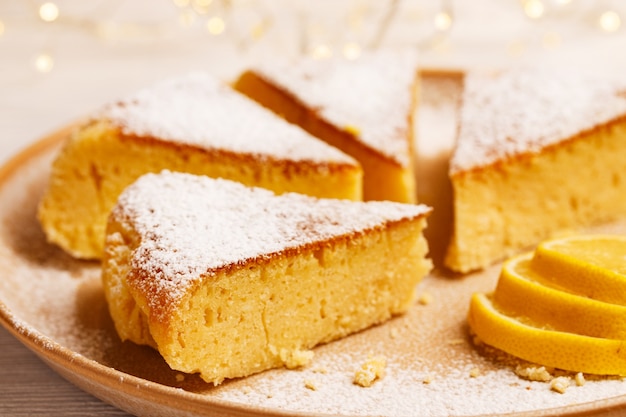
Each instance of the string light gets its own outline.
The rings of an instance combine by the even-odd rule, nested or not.
[[[361,48],[359,44],[354,42],[349,42],[344,45],[343,50],[343,54],[346,59],[351,60],[356,60],[361,54]]]
[[[36,70],[41,73],[48,73],[53,70],[54,62],[52,56],[46,53],[41,53],[35,58],[34,65]]]
[[[225,29],[226,25],[225,21],[221,18],[216,16],[209,19],[208,20],[206,25],[208,32],[212,35],[219,35],[223,33]]]
[[[388,12],[374,41],[363,45],[354,41],[342,43],[329,40],[328,31],[324,29],[324,23],[317,19],[310,24],[311,29],[300,50],[316,59],[327,59],[338,53],[348,60],[357,60],[361,55],[363,49],[375,49],[379,47],[379,41],[393,21],[393,12],[399,0],[393,0],[388,8]],[[223,34],[227,28],[227,21],[219,10],[230,10],[235,7],[232,0],[170,0],[177,9],[179,24],[183,27],[191,27],[203,21],[205,30],[215,36]],[[549,14],[551,17],[554,7],[569,6],[575,3],[571,0],[519,0],[524,15],[531,19],[539,19]],[[435,38],[445,38],[442,33],[448,32],[455,23],[454,9],[451,4],[451,0],[441,0],[438,11],[432,18],[434,29],[441,34]],[[101,21],[95,20],[85,20],[86,24],[93,26],[93,33],[106,39],[116,37],[120,39],[127,39],[137,35],[130,30],[120,30],[120,26],[114,22]],[[371,27],[371,10],[364,7],[351,10],[346,16],[347,30],[358,33]],[[595,18],[598,29],[608,33],[620,30],[622,25],[622,18],[618,11],[607,10]],[[42,22],[57,22],[61,14],[56,0],[49,1],[39,0],[46,1],[34,10]],[[261,21],[251,22],[248,31],[251,41],[257,41],[267,34],[272,26],[272,19],[268,18]],[[541,38],[541,46],[549,50],[559,48],[563,41],[561,35],[555,32],[546,32]],[[42,53],[33,61],[37,71],[44,73],[52,70],[54,63],[52,56]],[[523,40],[514,40],[505,47],[510,56],[518,57],[527,52],[528,46]],[[437,43],[432,49],[438,52],[448,52],[453,44],[447,43]],[[70,23],[76,21],[72,16],[66,16],[67,11],[63,8],[62,23]],[[6,29],[5,23],[0,19],[0,37],[4,36]],[[141,28],[141,24],[132,24],[131,29]],[[356,39],[353,34],[346,39]],[[312,35],[318,41],[311,42]]]
[[[526,0],[523,5],[524,12],[526,16],[532,19],[539,19],[544,15],[545,9],[543,2],[539,0]]]
[[[607,32],[615,32],[620,28],[621,24],[621,19],[619,14],[614,11],[606,11],[600,15],[599,21],[599,25],[601,29]]]
[[[435,28],[439,31],[447,31],[451,26],[453,21],[451,16],[448,12],[444,11],[439,11],[435,16],[434,20],[434,24]]]
[[[329,45],[324,44],[319,44],[312,48],[311,54],[312,58],[318,60],[331,58],[333,53],[332,49],[328,46]]]
[[[47,2],[42,4],[39,8],[39,17],[45,22],[52,22],[56,20],[59,16],[59,8],[55,3],[51,2]]]

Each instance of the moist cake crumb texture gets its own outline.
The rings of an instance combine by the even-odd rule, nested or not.
[[[144,175],[123,192],[108,221],[102,279],[106,298],[115,327],[121,339],[155,347],[173,370],[199,375],[202,380],[219,386],[225,379],[245,377],[273,368],[300,368],[313,360],[312,348],[382,323],[406,312],[413,303],[415,287],[433,266],[426,257],[427,245],[422,233],[430,207],[388,202],[358,202],[334,199],[319,199],[293,193],[277,195],[265,189],[247,187],[237,182],[168,171],[157,174]]]
[[[328,199],[317,199],[294,193],[283,194],[277,199],[274,193],[260,188],[249,188],[231,181],[219,180],[207,182],[201,177],[178,173],[166,175],[146,174],[122,194],[114,211],[115,216],[131,219],[139,233],[150,238],[142,240],[131,261],[131,266],[154,278],[137,284],[146,287],[146,293],[160,295],[154,299],[165,298],[165,305],[173,305],[184,293],[193,280],[203,274],[211,274],[226,266],[242,264],[258,257],[269,257],[339,236],[354,236],[379,227],[381,219],[398,222],[428,214],[431,208],[423,205],[410,205],[387,202],[374,202],[362,203]],[[153,205],[148,202],[166,199],[170,204]],[[218,211],[222,214],[217,218],[205,214],[209,209],[214,212]],[[365,203],[370,208],[366,211],[361,209]],[[240,219],[250,219],[246,223]]]

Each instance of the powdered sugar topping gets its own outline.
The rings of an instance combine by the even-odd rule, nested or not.
[[[353,159],[334,148],[315,138],[296,126],[287,123],[274,114],[241,95],[208,74],[198,72],[167,80],[138,92],[107,108],[99,115],[121,126],[125,134],[156,138],[209,149],[223,150],[277,159],[302,160],[324,163],[356,164]]]
[[[409,165],[411,154],[407,137],[410,133],[409,118],[412,100],[412,89],[417,73],[417,60],[415,54],[381,52],[374,54],[363,54],[358,60],[350,61],[340,58],[332,60],[300,60],[296,63],[284,63],[261,66],[254,70],[263,77],[286,89],[299,100],[314,109],[324,118],[342,129],[354,134],[361,141],[378,152],[404,166]]]
[[[421,216],[431,211],[429,207],[386,202],[371,202],[363,203],[340,200],[320,199],[293,193],[277,196],[271,192],[260,188],[249,188],[231,181],[164,171],[160,174],[149,174],[141,178],[121,195],[113,214],[116,219],[131,223],[143,239],[133,255],[132,266],[155,278],[141,282],[149,293],[156,293],[175,301],[200,274],[210,275],[220,268],[241,265],[249,260],[267,257],[331,238],[356,234],[394,222]]]
[[[451,163],[451,172],[454,173],[488,165],[496,161],[527,152],[537,152],[545,147],[568,139],[582,132],[587,131],[617,118],[626,116],[626,84],[570,71],[553,71],[534,69],[514,69],[495,76],[473,73],[466,76],[457,147]]]

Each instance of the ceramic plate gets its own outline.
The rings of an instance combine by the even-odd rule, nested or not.
[[[309,366],[296,370],[279,369],[224,383],[217,387],[204,383],[200,378],[171,370],[156,351],[149,348],[121,342],[115,333],[102,292],[98,263],[77,261],[47,243],[36,219],[36,206],[46,184],[51,162],[68,133],[68,128],[44,138],[8,162],[0,172],[0,322],[17,338],[35,352],[55,370],[76,385],[109,403],[139,416],[229,416],[330,415],[335,416],[482,415],[512,413],[520,415],[615,415],[626,409],[626,381],[611,378],[589,379],[583,386],[572,386],[563,394],[551,391],[547,383],[525,381],[514,374],[514,362],[505,355],[495,355],[476,348],[471,342],[465,319],[470,295],[476,291],[489,291],[495,287],[500,265],[463,277],[445,275],[437,269],[417,288],[418,300],[408,313],[381,325],[315,349],[315,357]],[[449,232],[449,186],[445,180],[446,163],[454,130],[454,115],[459,88],[459,78],[433,75],[424,78],[422,108],[420,112],[420,177],[429,179],[421,182],[421,200],[435,206],[428,233],[435,262],[440,258]],[[371,355],[382,355],[387,359],[386,375],[369,388],[358,387],[351,382],[355,372]],[[612,233],[626,233],[626,224],[615,223],[593,230]]]

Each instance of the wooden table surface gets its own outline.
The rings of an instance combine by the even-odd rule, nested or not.
[[[84,116],[101,105],[158,80],[192,70],[205,69],[225,78],[236,73],[248,63],[260,61],[274,55],[292,55],[296,47],[285,46],[285,35],[263,40],[243,50],[225,35],[220,39],[210,38],[205,29],[143,32],[131,29],[105,39],[94,24],[98,16],[88,14],[82,1],[68,0],[60,3],[63,7],[58,23],[49,24],[39,21],[32,7],[36,2],[4,2],[0,10],[0,164],[7,161],[22,148],[54,130]],[[541,63],[589,67],[601,72],[624,72],[626,64],[626,27],[613,34],[603,34],[596,28],[588,26],[589,19],[568,20],[573,14],[562,14],[563,18],[541,21],[531,21],[523,16],[518,2],[497,2],[493,0],[482,0],[477,2],[456,2],[454,29],[446,41],[423,51],[425,66],[446,67],[485,67]],[[128,415],[82,391],[60,377],[0,326],[0,416],[123,416]],[[179,11],[170,0],[163,0],[146,7],[147,1],[119,2],[122,6],[118,16],[123,19],[144,18],[147,13],[157,23],[169,22],[177,25]],[[382,47],[398,46],[410,32],[396,31]],[[82,15],[81,19],[63,18],[68,10]],[[408,12],[399,17],[405,22],[419,14]],[[482,25],[487,10],[494,25]],[[429,11],[423,8],[421,17]]]
[[[33,353],[27,349],[6,330],[0,326],[0,416],[77,416],[120,417],[130,415],[105,403],[74,386],[61,377],[52,370]]]

